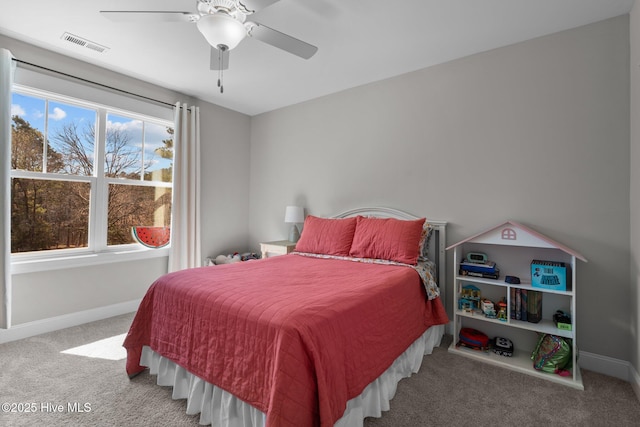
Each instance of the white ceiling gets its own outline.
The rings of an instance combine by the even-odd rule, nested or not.
[[[196,11],[196,0],[0,0],[0,33],[47,49],[128,75],[250,115],[257,114],[487,50],[628,13],[635,0],[282,0],[256,13],[251,19],[317,46],[319,50],[311,59],[305,60],[249,37],[230,53],[230,67],[224,74],[224,93],[220,94],[216,85],[218,72],[209,70],[209,46],[193,23],[115,23],[99,14],[99,10],[141,10]],[[62,41],[61,36],[65,31],[110,48],[103,54]]]

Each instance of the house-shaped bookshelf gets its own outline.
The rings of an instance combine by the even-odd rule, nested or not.
[[[576,276],[576,260],[587,262],[586,258],[578,252],[522,224],[512,221],[507,221],[449,246],[446,250],[453,250],[454,266],[453,327],[454,340],[449,350],[463,355],[577,388],[583,389],[580,370],[577,364],[576,319],[576,293],[578,286]],[[572,348],[570,373],[566,377],[534,369],[531,357],[540,336],[545,334],[555,335],[563,338]],[[458,336],[462,327],[477,329],[492,338],[498,337],[510,339],[514,345],[514,353],[512,357],[501,356],[491,351],[470,350],[458,345]],[[495,303],[503,300],[508,305],[507,319],[488,318],[480,311],[460,310],[458,298],[462,295],[462,289],[470,284],[479,287],[482,299],[486,298]],[[529,320],[519,314],[525,312],[528,294],[542,301],[542,319],[536,322],[534,317]],[[543,266],[557,266],[555,272],[561,271],[563,280],[543,281],[536,277],[532,284],[532,269],[537,276],[539,263]],[[572,323],[566,329],[560,329],[554,321],[554,315],[559,311],[569,315]],[[483,274],[476,271],[483,271],[483,262],[494,261],[497,274]],[[509,275],[511,280],[504,280]]]

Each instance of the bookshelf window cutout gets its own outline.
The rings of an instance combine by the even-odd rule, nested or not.
[[[517,235],[514,229],[507,227],[502,230],[502,240],[517,240]]]

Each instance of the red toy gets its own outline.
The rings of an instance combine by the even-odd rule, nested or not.
[[[487,335],[482,332],[472,328],[461,328],[459,335],[459,344],[471,348],[480,350],[484,350],[488,348],[489,339]]]

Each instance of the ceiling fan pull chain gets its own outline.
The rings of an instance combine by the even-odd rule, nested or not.
[[[220,89],[220,93],[223,93],[224,89],[223,88],[223,60],[224,52],[228,49],[227,46],[223,45],[218,45],[218,60],[219,64],[218,65],[219,72],[218,81],[218,86]]]

